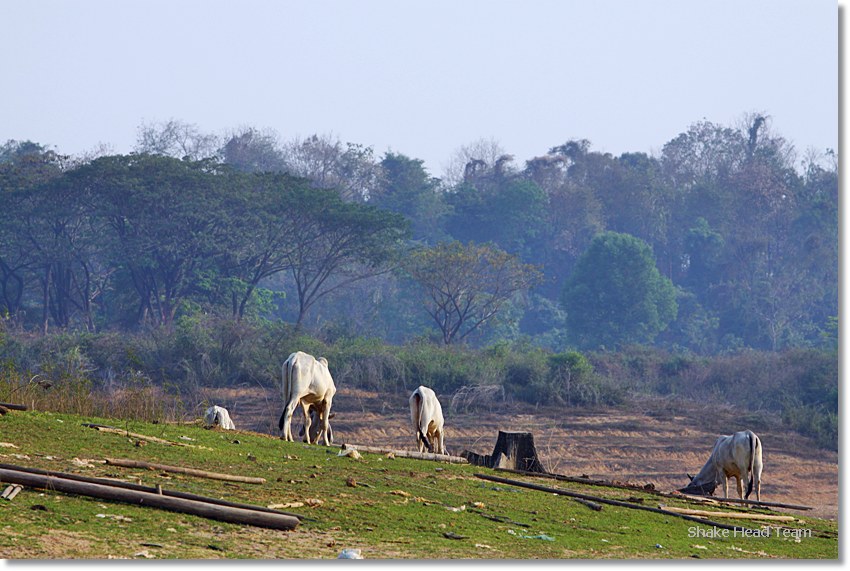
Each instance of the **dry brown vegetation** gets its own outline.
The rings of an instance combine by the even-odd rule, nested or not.
[[[816,508],[807,515],[836,519],[838,514],[838,456],[836,452],[818,448],[811,439],[783,428],[778,420],[768,415],[741,412],[732,407],[656,398],[635,400],[624,406],[612,408],[535,407],[520,403],[502,403],[456,412],[450,410],[451,395],[440,395],[446,418],[446,442],[450,452],[456,455],[465,449],[487,454],[491,453],[499,430],[527,431],[533,433],[537,449],[545,469],[558,473],[654,484],[657,489],[668,491],[683,487],[687,482],[686,472],[695,474],[706,460],[718,435],[750,428],[762,438],[764,450],[764,469],[762,481],[762,500],[807,505]],[[333,424],[336,442],[415,449],[415,441],[410,429],[407,395],[399,393],[386,395],[340,387],[334,402],[335,418]],[[258,387],[201,390],[201,400],[227,407],[238,428],[277,435],[277,422],[283,405],[277,391]],[[734,480],[729,480],[730,497],[736,497]]]

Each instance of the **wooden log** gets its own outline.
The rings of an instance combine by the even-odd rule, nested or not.
[[[263,506],[236,502],[184,492],[162,489],[160,485],[153,487],[117,480],[88,477],[75,474],[52,471],[22,466],[0,463],[0,469],[19,471],[90,483],[116,487],[143,492],[159,494],[172,497],[210,503],[219,505],[286,515],[298,518],[299,520],[316,521],[311,518],[300,514],[273,509]]]
[[[22,411],[26,411],[30,408],[27,405],[10,403],[6,403],[0,402],[0,406],[4,407],[8,409]]]
[[[344,450],[354,449],[363,452],[379,454],[387,454],[391,453],[395,456],[426,460],[438,461],[463,464],[467,463],[467,459],[457,456],[453,456],[449,455],[423,452],[418,452],[403,450],[399,450],[370,446],[351,444],[343,444],[341,448]]]
[[[10,409],[1,405],[0,406],[0,415],[4,415],[10,412]]]
[[[559,481],[563,481],[587,485],[639,491],[652,494],[665,495],[661,492],[655,490],[654,485],[648,484],[653,487],[642,486],[638,484],[632,484],[615,482],[604,480],[570,476],[548,472],[532,472],[528,471],[503,468],[493,468],[496,470],[522,475],[554,479]]]
[[[175,442],[163,439],[157,437],[149,436],[132,432],[122,429],[102,425],[92,424],[84,424],[84,426],[95,429],[97,431],[125,436],[129,438],[135,438],[151,442],[175,446],[194,447],[193,445]]]
[[[587,500],[580,498],[571,498],[575,501],[595,511],[601,511],[603,508],[603,506],[597,503]]]
[[[106,458],[105,461],[109,465],[131,468],[137,468],[157,470],[174,473],[180,473],[204,478],[244,483],[259,484],[263,484],[267,480],[263,478],[242,476],[210,472],[197,469],[175,466],[151,463],[136,460],[124,459],[114,459]]]
[[[797,520],[794,516],[775,515],[745,512],[723,512],[703,510],[697,510],[667,506],[664,509],[678,513],[697,516],[735,519],[754,519],[770,521],[779,521],[788,522]]]
[[[0,482],[15,483],[34,488],[88,496],[108,500],[124,502],[137,505],[154,507],[176,512],[189,514],[225,522],[283,530],[293,530],[299,523],[298,519],[290,516],[230,507],[190,500],[102,485],[11,470],[0,469]]]
[[[773,507],[805,511],[815,509],[810,506],[772,502],[766,502],[734,498],[725,498],[713,497],[695,496],[687,494],[677,493],[668,497],[682,497],[690,500],[714,503],[729,503],[738,504],[755,507],[764,507],[768,508]]]
[[[549,472],[539,473],[503,468],[494,468],[494,470],[522,475],[554,479],[560,481],[579,483],[587,485],[639,491],[646,493],[702,503],[714,504],[726,502],[740,504],[747,506],[768,508],[772,507],[799,510],[813,510],[810,506],[773,502],[766,502],[751,500],[688,495],[680,492],[670,493],[661,491],[637,484],[621,483],[598,479],[568,476]]]
[[[565,496],[582,499],[594,502],[632,509],[647,511],[680,518],[710,526],[714,526],[723,529],[738,530],[742,531],[748,529],[738,526],[734,526],[671,511],[652,507],[599,497],[539,485],[482,474],[475,474],[475,476],[486,480]]]

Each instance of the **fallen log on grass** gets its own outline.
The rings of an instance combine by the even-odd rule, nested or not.
[[[486,480],[565,496],[605,504],[632,509],[647,511],[677,517],[709,526],[713,526],[724,529],[735,530],[743,532],[746,528],[724,524],[701,518],[659,508],[655,508],[631,503],[567,491],[561,489],[542,486],[525,482],[476,473],[475,476]]]
[[[763,507],[768,508],[773,507],[803,511],[815,509],[810,506],[772,502],[766,502],[751,500],[732,498],[727,498],[696,496],[678,493],[667,496],[670,497],[679,497],[690,500],[713,503],[727,503],[740,504],[749,507]]]
[[[575,501],[595,511],[602,511],[603,506],[599,504],[592,501],[579,498],[571,498]]]
[[[616,482],[605,480],[562,475],[550,472],[532,472],[524,470],[519,470],[497,467],[494,470],[528,476],[539,477],[587,485],[639,491],[648,493],[664,495],[655,489],[654,484],[648,484],[644,485]]]
[[[13,483],[35,488],[94,497],[102,499],[158,508],[207,518],[230,523],[255,526],[281,530],[292,530],[299,524],[298,517],[230,507],[198,501],[189,500],[152,493],[142,492],[104,485],[88,483],[19,471],[0,469],[0,482]]]
[[[724,498],[692,495],[679,492],[670,493],[657,490],[652,483],[643,485],[580,477],[569,476],[548,472],[533,472],[497,467],[493,470],[521,475],[553,479],[557,480],[594,486],[631,490],[673,498],[712,504],[729,502],[743,505],[748,507],[781,508],[799,510],[813,510],[810,506],[730,498]]]
[[[209,503],[230,507],[260,511],[291,516],[303,520],[313,519],[303,515],[274,509],[263,506],[235,502],[194,494],[164,489],[160,487],[153,487],[116,480],[83,476],[75,474],[52,471],[22,466],[0,463],[0,469],[19,471],[89,483],[116,487],[143,492],[154,493],[172,497]]]
[[[12,410],[26,411],[30,408],[27,405],[10,403],[6,403],[0,402],[0,406],[4,407],[4,408]]]
[[[667,506],[664,509],[678,513],[688,515],[707,517],[711,517],[735,519],[753,519],[769,521],[778,521],[789,522],[797,520],[794,516],[780,515],[774,515],[746,512],[724,512],[701,510],[694,510],[685,508],[671,507]]]
[[[106,458],[105,461],[109,465],[131,468],[137,468],[157,470],[174,473],[180,473],[204,478],[244,483],[261,484],[266,482],[265,478],[241,476],[211,472],[197,469],[151,463],[147,462],[127,459],[114,459]]]
[[[195,447],[192,445],[183,443],[179,443],[155,437],[132,432],[126,430],[108,426],[88,423],[82,425],[94,429],[100,432],[115,434],[117,434],[131,438],[135,438],[151,442],[176,446]]]
[[[434,453],[408,451],[361,445],[351,444],[343,444],[341,448],[345,450],[353,449],[358,451],[379,454],[392,454],[395,456],[425,460],[440,461],[452,463],[467,463],[466,459],[461,457]]]

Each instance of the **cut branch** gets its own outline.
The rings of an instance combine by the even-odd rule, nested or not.
[[[262,484],[266,482],[266,479],[262,478],[249,477],[217,473],[195,469],[151,463],[141,461],[125,459],[114,459],[106,458],[106,464],[123,467],[149,469],[175,473],[179,473],[211,479],[245,483]]]
[[[342,446],[342,450],[355,449],[362,452],[381,454],[387,454],[391,453],[396,456],[425,460],[439,461],[463,464],[467,463],[466,459],[458,456],[454,456],[443,454],[398,450],[369,446],[346,444]]]

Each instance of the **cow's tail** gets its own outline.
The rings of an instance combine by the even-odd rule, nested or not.
[[[284,409],[280,417],[278,425],[280,430],[283,430],[283,428],[286,412],[286,406],[289,402],[290,398],[291,380],[291,371],[292,367],[289,358],[284,362],[282,374],[282,394],[284,405]]]
[[[422,396],[418,391],[414,393],[414,408],[412,414],[412,420],[416,428],[418,441],[425,445],[427,450],[432,450],[432,446],[426,434],[422,430],[421,424],[422,406]]]
[[[748,469],[749,479],[745,499],[748,499],[752,491],[754,483],[754,465],[756,453],[756,448],[758,443],[757,438],[753,432],[749,430],[748,437],[750,445],[750,456]]]

